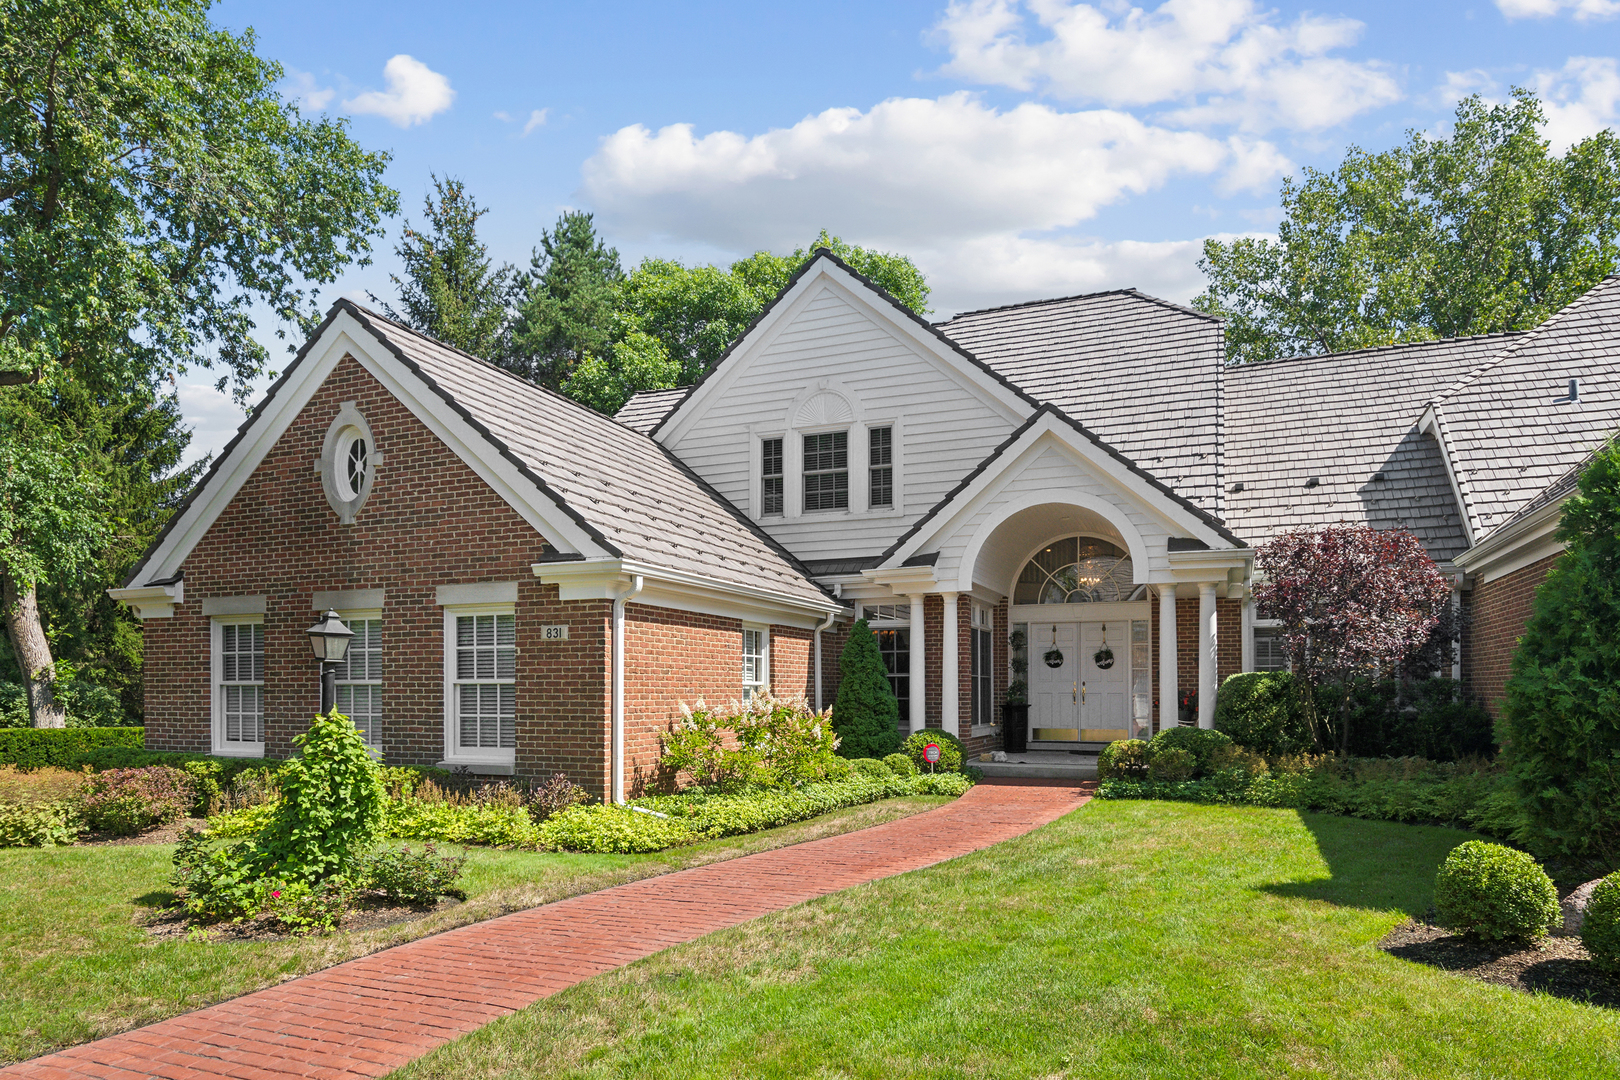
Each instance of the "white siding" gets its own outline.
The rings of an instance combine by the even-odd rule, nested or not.
[[[781,543],[804,560],[879,555],[1011,433],[1018,423],[948,366],[952,362],[933,355],[886,324],[889,318],[824,282],[807,293],[796,309],[765,338],[728,358],[724,386],[701,414],[691,417],[669,449],[735,505],[752,514],[757,506],[754,443],[763,433],[783,436],[787,461],[787,516],[757,519]],[[849,398],[855,414],[850,429],[851,510],[797,514],[799,479],[795,405],[823,384]],[[895,427],[895,507],[865,512],[866,470],[866,424]]]

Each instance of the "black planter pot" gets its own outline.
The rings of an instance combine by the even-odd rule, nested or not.
[[[1027,749],[1029,704],[1025,703],[1017,704],[1007,703],[1003,705],[1003,749],[1008,753],[1025,753]]]

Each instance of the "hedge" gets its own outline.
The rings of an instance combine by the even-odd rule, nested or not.
[[[139,749],[144,746],[144,727],[120,727],[118,728],[0,729],[0,765],[14,765],[24,770],[49,766],[66,768],[72,766],[72,760],[77,754],[108,747],[123,747]]]

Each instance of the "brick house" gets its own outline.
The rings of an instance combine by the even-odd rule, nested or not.
[[[1480,680],[1523,621],[1513,599],[1553,553],[1518,514],[1556,505],[1558,482],[1614,425],[1620,279],[1610,279],[1536,331],[1228,368],[1220,320],[1125,289],[922,321],[829,254],[806,266],[695,387],[639,394],[610,419],[350,303],[340,300],[115,595],[144,621],[149,746],[248,755],[284,755],[318,704],[318,673],[303,631],[324,609],[336,609],[355,633],[338,700],[391,763],[440,763],[478,773],[540,775],[559,769],[607,797],[621,797],[654,773],[659,739],[683,700],[732,700],[761,687],[831,703],[840,647],[855,617],[876,629],[907,728],[950,727],[975,751],[994,747],[1017,639],[1028,674],[1033,746],[1082,748],[1176,723],[1177,703],[1196,695],[1194,722],[1209,725],[1220,678],[1275,662],[1271,640],[1250,603],[1254,543],[1292,526],[1344,521],[1413,528],[1477,613],[1461,664]],[[1552,400],[1576,381],[1576,402]]]

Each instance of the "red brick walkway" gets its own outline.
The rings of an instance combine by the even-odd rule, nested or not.
[[[3,1080],[101,1080],[317,1077],[378,1077],[450,1040],[574,984],[678,944],[838,890],[945,861],[1027,832],[1076,808],[1090,793],[1061,780],[981,783],[950,805],[872,828],[646,879],[464,927],[353,960],[311,975],[158,1023],[1,1069]]]

